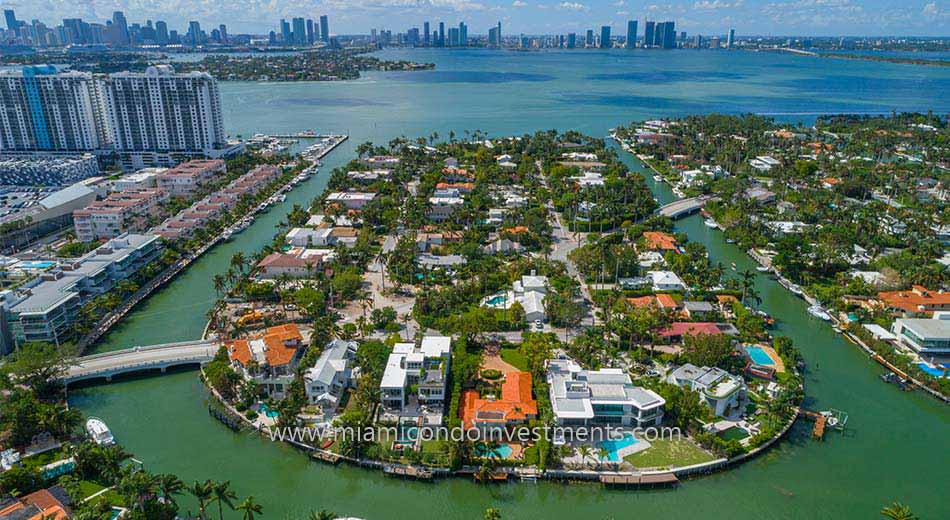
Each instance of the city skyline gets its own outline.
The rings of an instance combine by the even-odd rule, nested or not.
[[[609,26],[614,34],[625,34],[627,20],[646,20],[677,19],[677,28],[693,34],[722,34],[733,26],[743,36],[945,36],[950,35],[950,10],[936,1],[921,0],[904,2],[898,5],[884,0],[860,3],[852,0],[799,0],[786,3],[752,0],[711,0],[673,1],[664,4],[627,0],[577,1],[475,0],[277,0],[270,2],[255,0],[189,2],[180,0],[156,2],[144,8],[128,0],[80,1],[49,0],[41,5],[30,2],[3,2],[3,9],[15,9],[18,19],[30,21],[36,18],[47,24],[58,23],[65,18],[82,18],[90,23],[111,20],[114,11],[124,11],[129,23],[161,18],[171,26],[186,28],[191,20],[212,27],[225,23],[232,33],[267,34],[281,17],[290,20],[296,17],[317,18],[324,14],[335,20],[333,34],[369,34],[372,28],[393,29],[421,25],[424,19],[443,21],[452,26],[464,20],[470,28],[470,35],[484,35],[501,20],[508,34],[522,33],[536,35],[582,32],[591,27]]]

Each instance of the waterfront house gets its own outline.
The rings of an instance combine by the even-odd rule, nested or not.
[[[911,290],[879,292],[878,298],[888,310],[906,315],[929,315],[936,311],[950,311],[950,293],[941,290],[933,291],[919,285],[914,285]]]
[[[358,344],[353,341],[344,341],[339,339],[330,342],[321,353],[313,367],[307,370],[304,376],[305,390],[309,404],[320,405],[326,418],[334,414],[345,390],[353,386],[356,376],[352,362],[358,349]]]
[[[716,415],[724,417],[735,411],[739,411],[739,407],[747,393],[746,386],[742,378],[731,374],[717,367],[700,367],[687,363],[674,370],[666,379],[669,383],[688,388],[699,393],[701,402],[711,408]]]
[[[373,169],[389,169],[396,168],[400,163],[400,158],[392,156],[373,156],[360,159],[362,164]]]
[[[892,324],[892,331],[899,344],[914,351],[919,355],[931,358],[936,357],[945,358],[950,357],[950,311],[939,311],[934,313],[931,319],[899,318]]]
[[[642,234],[642,245],[644,251],[656,251],[661,253],[677,251],[677,242],[675,238],[668,233],[656,231],[647,231]]]
[[[329,194],[326,199],[327,205],[338,204],[348,209],[355,210],[362,210],[365,205],[375,199],[376,193],[349,191],[351,192],[334,192]]]
[[[546,365],[550,399],[556,425],[563,427],[575,427],[603,425],[637,427],[657,426],[661,424],[665,400],[654,391],[633,385],[631,378],[624,370],[617,368],[603,368],[595,371],[582,369],[573,359],[550,359]]]
[[[532,378],[529,372],[512,371],[505,374],[505,379],[501,386],[501,393],[499,397],[482,398],[478,390],[468,389],[462,392],[459,405],[459,414],[464,428],[468,429],[491,430],[504,429],[520,424],[537,417],[538,413],[537,401],[532,397]]]
[[[333,249],[309,249],[297,247],[285,252],[279,252],[271,253],[259,262],[256,267],[256,277],[262,279],[275,279],[283,275],[287,275],[293,278],[306,278],[323,268],[324,263],[329,261],[334,257]]]
[[[685,336],[714,335],[718,335],[723,334],[731,336],[737,336],[738,334],[736,327],[728,323],[698,322],[673,322],[670,326],[660,330],[659,335],[671,342],[682,342]]]
[[[225,345],[233,367],[245,378],[257,382],[265,395],[279,399],[284,397],[286,391],[294,377],[294,370],[299,359],[299,354],[302,350],[303,337],[296,324],[285,324],[268,328],[245,339],[233,340]]]
[[[396,343],[388,359],[380,384],[381,404],[389,411],[414,415],[423,407],[441,410],[446,397],[446,384],[451,358],[451,338],[443,336],[425,336],[418,347],[413,343]]]

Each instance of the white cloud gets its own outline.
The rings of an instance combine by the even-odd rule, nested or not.
[[[518,8],[522,7],[526,7],[528,5],[526,2],[519,0],[515,0],[512,4],[512,6]]]
[[[558,4],[557,8],[561,10],[582,11],[589,11],[589,7],[583,4],[578,3],[574,2],[565,2]]]
[[[731,2],[720,0],[704,0],[700,1],[696,1],[693,5],[693,8],[699,10],[713,10],[734,8],[743,7],[743,0],[736,0],[735,2]]]

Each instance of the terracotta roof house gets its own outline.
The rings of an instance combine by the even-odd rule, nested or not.
[[[642,235],[645,240],[646,250],[676,251],[676,247],[677,243],[675,238],[670,234],[663,232],[646,231]]]
[[[920,285],[916,285],[909,291],[894,291],[878,293],[878,297],[888,309],[909,314],[931,314],[935,311],[943,311],[950,310],[950,293],[942,291],[932,291]]]
[[[668,328],[662,329],[659,333],[661,337],[669,339],[671,341],[681,341],[685,336],[714,335],[724,334],[731,335],[737,335],[738,331],[733,325],[726,323],[700,322],[674,322]]]
[[[233,340],[225,345],[233,365],[247,379],[255,380],[267,395],[282,397],[286,388],[293,379],[294,370],[303,341],[303,337],[296,324],[286,324],[267,328],[262,332],[244,339]],[[249,370],[252,361],[257,363],[257,370]]]
[[[482,399],[477,390],[465,390],[461,397],[460,414],[464,428],[501,428],[521,423],[536,417],[538,413],[537,402],[532,396],[532,381],[531,374],[527,372],[510,372],[505,375],[505,380],[502,385],[500,399]]]

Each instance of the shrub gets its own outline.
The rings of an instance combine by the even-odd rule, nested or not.
[[[494,381],[501,379],[502,375],[503,375],[501,371],[496,369],[486,369],[481,371],[481,377],[487,380]]]

